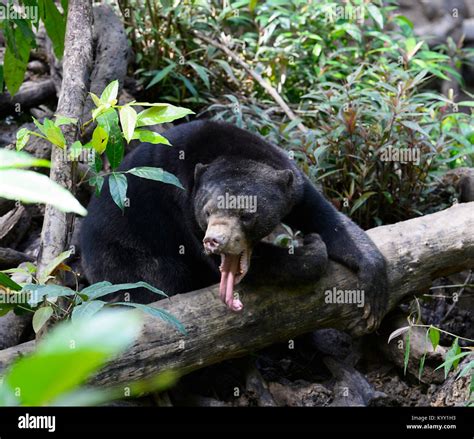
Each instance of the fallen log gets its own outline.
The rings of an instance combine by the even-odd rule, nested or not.
[[[55,88],[53,80],[49,79],[46,79],[41,81],[28,81],[23,84],[22,85],[17,93],[13,97],[8,93],[0,94],[0,116],[2,116],[15,112],[23,111],[27,109],[43,103],[49,99],[55,98]]]
[[[334,289],[354,289],[356,282],[355,274],[335,263],[330,263],[327,274],[316,284],[283,288],[240,286],[239,291],[245,308],[242,313],[231,313],[219,299],[218,286],[213,286],[157,302],[155,306],[165,309],[182,322],[187,332],[186,336],[162,321],[149,316],[144,316],[144,327],[138,340],[120,357],[109,363],[91,382],[96,385],[126,384],[133,380],[145,378],[166,370],[172,369],[185,373],[231,358],[242,356],[277,342],[290,340],[299,335],[320,328],[332,327],[343,330],[362,317],[362,309],[353,304],[333,304],[325,302],[325,291]],[[387,312],[393,309],[402,300],[427,290],[435,278],[466,269],[474,266],[474,202],[454,206],[444,211],[391,225],[380,227],[367,231],[387,259],[389,282],[389,302]],[[34,343],[31,342],[0,351],[0,371],[21,354],[29,353],[34,347]]]

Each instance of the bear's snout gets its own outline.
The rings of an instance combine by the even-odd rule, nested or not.
[[[207,254],[241,254],[248,246],[238,219],[237,217],[227,216],[220,214],[215,214],[210,216],[208,223],[206,232],[203,241],[204,249]]]
[[[214,253],[218,252],[220,248],[224,245],[225,241],[225,239],[224,235],[220,234],[214,234],[208,235],[207,233],[203,241],[204,247],[207,253]]]

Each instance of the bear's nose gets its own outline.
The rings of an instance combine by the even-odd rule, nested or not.
[[[221,235],[213,235],[209,236],[205,236],[203,242],[205,250],[212,253],[216,252],[222,245],[224,241],[224,237]]]

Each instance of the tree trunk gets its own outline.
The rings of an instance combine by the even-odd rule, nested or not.
[[[63,68],[63,77],[57,110],[56,114],[80,120],[82,114],[85,100],[89,85],[89,81],[92,64],[92,9],[91,0],[70,0],[69,4],[65,44]],[[47,204],[42,231],[40,253],[38,259],[38,272],[41,273],[49,262],[61,253],[67,246],[72,232],[74,215],[64,213]],[[52,180],[73,192],[74,180],[73,163],[65,159],[64,151],[55,147],[52,151],[52,166],[50,176]],[[71,145],[77,138],[77,125],[65,125],[63,131],[67,145]]]
[[[353,289],[356,283],[355,274],[335,263],[330,263],[327,274],[316,284],[307,286],[275,289],[271,287],[253,288],[243,285],[239,288],[244,310],[240,313],[230,312],[219,299],[218,285],[159,301],[155,305],[173,314],[186,328],[188,335],[182,335],[173,327],[154,317],[144,315],[144,325],[141,335],[134,345],[119,358],[109,363],[92,381],[95,385],[109,385],[124,384],[171,369],[186,373],[228,359],[244,355],[280,341],[287,341],[301,334],[320,328],[333,327],[344,331],[353,321],[361,319],[362,309],[350,304],[330,304],[325,302],[325,291],[330,290],[335,286],[339,289]],[[367,232],[387,259],[389,282],[389,304],[387,312],[393,309],[401,300],[426,291],[435,278],[457,272],[474,266],[474,202],[454,206],[444,211],[399,223],[372,229]],[[33,342],[0,351],[0,371],[19,355],[30,352],[34,347]]]

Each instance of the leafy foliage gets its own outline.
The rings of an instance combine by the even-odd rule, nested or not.
[[[141,68],[137,72],[155,98],[188,104],[203,115],[233,123],[263,135],[286,149],[313,181],[319,184],[334,204],[364,227],[394,222],[446,207],[449,200],[438,200],[434,190],[441,174],[452,167],[473,165],[474,153],[473,116],[459,111],[472,102],[456,103],[453,96],[443,96],[428,90],[435,85],[434,79],[445,80],[452,76],[463,83],[457,70],[472,54],[472,49],[464,49],[451,42],[433,49],[415,37],[412,24],[407,18],[394,13],[394,1],[380,2],[320,0],[316,2],[268,0],[261,2],[231,1],[223,5],[217,1],[173,2],[161,1],[150,4],[131,0],[120,0],[120,5]],[[247,72],[216,48],[203,43],[193,34],[194,29],[224,44],[277,90],[310,131],[307,135],[299,132],[295,123],[288,120],[280,108],[270,101],[264,89],[250,78]],[[393,151],[411,154],[408,159],[393,158]]]

